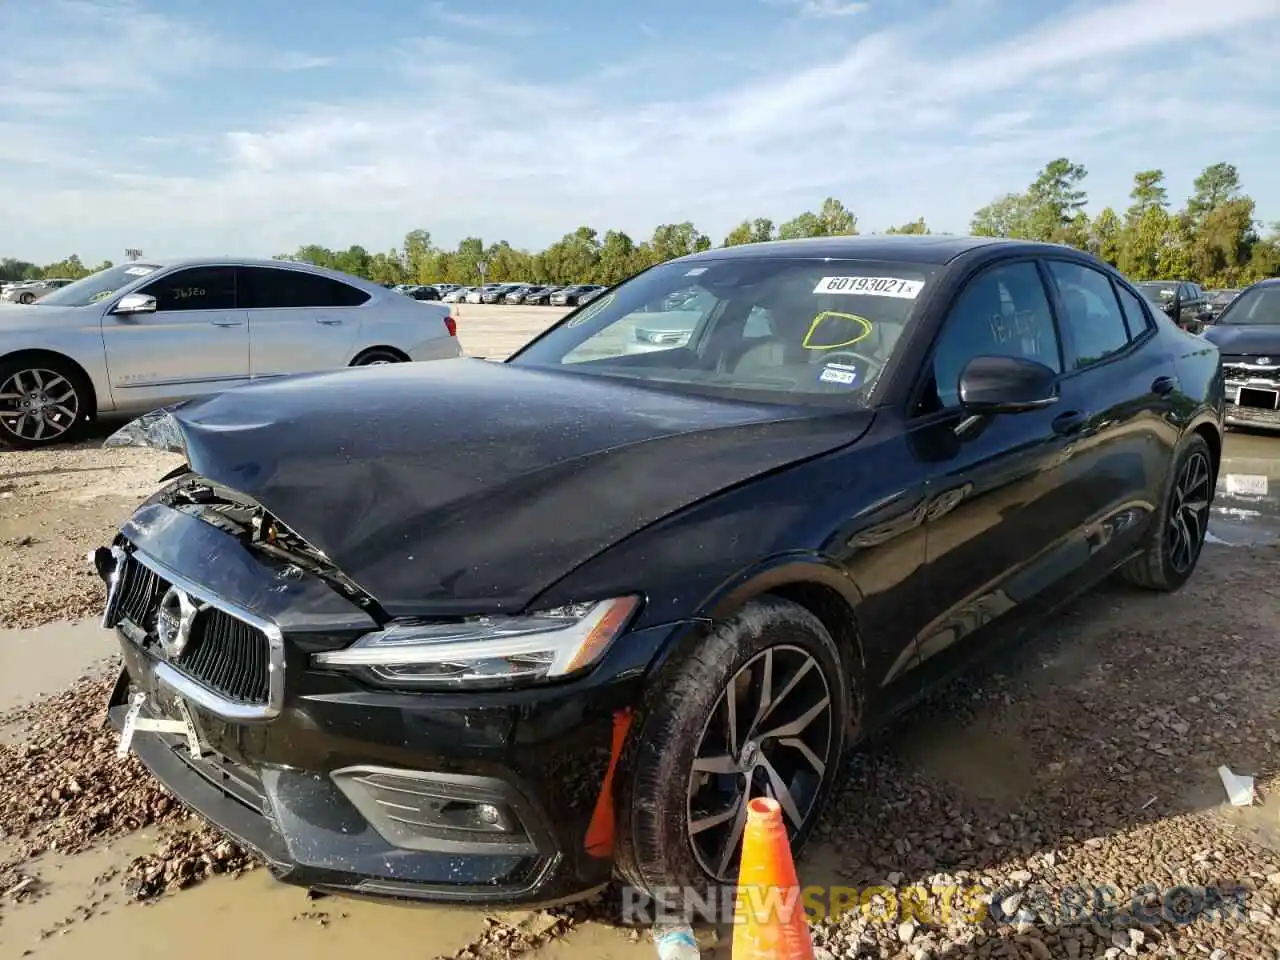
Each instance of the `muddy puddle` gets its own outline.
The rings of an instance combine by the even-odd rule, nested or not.
[[[127,903],[117,872],[135,856],[151,852],[156,838],[147,830],[121,841],[69,858],[43,856],[29,870],[40,877],[41,894],[34,900],[0,906],[0,956],[54,958],[100,957],[104,960],[169,960],[177,948],[186,960],[225,960],[249,948],[255,955],[349,960],[375,945],[379,954],[423,958],[452,954],[479,937],[485,926],[485,913],[433,907],[406,907],[329,897],[311,901],[304,890],[278,883],[262,868],[234,878],[219,877],[148,904]]]
[[[1280,541],[1280,436],[1234,431],[1227,436],[1210,526],[1211,539],[1227,545],[1254,545]]]
[[[21,664],[22,670],[0,670],[0,714],[32,700],[63,689],[81,677],[99,673],[119,649],[114,633],[103,629],[95,619],[76,622],[63,622],[27,629],[0,629],[0,664]]]

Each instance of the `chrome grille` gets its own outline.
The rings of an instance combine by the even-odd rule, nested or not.
[[[1224,360],[1223,367],[1224,376],[1227,380],[1238,381],[1245,381],[1254,380],[1276,382],[1280,382],[1280,366],[1271,365],[1261,366],[1234,361]]]
[[[266,706],[270,696],[270,641],[264,631],[216,607],[209,606],[200,611],[193,622],[189,643],[178,657],[166,660],[174,669],[230,703],[239,705]],[[129,553],[120,559],[104,619],[104,626],[114,627],[126,620],[145,635],[143,643],[157,655],[163,657],[156,640],[156,620],[161,598],[171,585],[165,578]]]

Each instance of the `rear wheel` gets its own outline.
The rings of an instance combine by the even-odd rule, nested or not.
[[[1197,434],[1191,434],[1173,464],[1164,501],[1153,520],[1143,554],[1128,562],[1120,571],[1121,577],[1131,584],[1151,590],[1170,592],[1179,589],[1194,572],[1206,538],[1210,503],[1215,481],[1210,450],[1204,438]]]
[[[389,349],[381,348],[374,348],[362,353],[352,362],[352,366],[377,365],[406,362],[406,358],[402,355]]]
[[[806,609],[781,599],[758,599],[662,670],[648,693],[624,762],[619,787],[618,869],[629,882],[646,890],[677,886],[701,890],[736,882],[749,799],[767,795],[779,801],[794,849],[798,850],[816,823],[840,767],[849,715],[848,683],[836,645],[822,623]]]
[[[23,293],[19,295],[18,300],[20,303],[29,305],[35,302],[35,298],[33,294],[29,293]]]
[[[91,392],[82,375],[70,365],[61,361],[41,358],[0,363],[0,443],[19,449],[32,449],[70,440],[80,431],[92,412],[89,408]]]

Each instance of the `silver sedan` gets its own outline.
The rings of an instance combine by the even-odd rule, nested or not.
[[[450,310],[441,304],[414,300],[359,278],[292,261],[204,259],[173,261],[152,260],[118,265],[56,290],[27,307],[0,303],[0,444],[29,449],[69,439],[90,420],[105,415],[128,416],[264,378],[323,371],[349,366],[454,358],[462,354]]]

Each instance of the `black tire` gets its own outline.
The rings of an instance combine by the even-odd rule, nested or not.
[[[1153,518],[1142,554],[1127,562],[1119,571],[1120,577],[1129,584],[1145,589],[1171,593],[1183,586],[1194,571],[1205,541],[1211,499],[1216,478],[1209,446],[1202,436],[1193,432],[1184,443],[1174,461],[1167,480],[1163,502]],[[1182,530],[1190,534],[1189,551],[1182,551],[1174,525],[1180,519]],[[1186,486],[1198,484],[1198,490],[1187,490]]]
[[[41,448],[74,440],[81,434],[96,412],[93,405],[91,387],[80,370],[64,360],[35,356],[27,359],[0,361],[0,447],[25,450]],[[40,402],[47,411],[50,400],[57,402],[38,435],[35,423],[29,413],[26,420],[20,422],[18,416],[36,393],[41,394]],[[14,399],[11,395],[20,392],[27,395],[22,399]]]
[[[29,293],[21,293],[18,298],[18,302],[22,304],[29,305],[35,303],[35,298],[33,294]]]
[[[788,781],[799,824],[790,810],[784,815],[797,853],[817,821],[841,768],[849,717],[850,687],[837,645],[819,619],[799,605],[768,596],[752,602],[736,616],[718,625],[693,648],[675,654],[649,685],[621,761],[617,789],[616,869],[627,882],[649,892],[675,886],[701,891],[735,883],[740,852],[740,829],[729,859],[722,854],[738,823],[736,816],[696,833],[691,830],[695,818],[705,824],[738,808],[726,798],[740,794],[745,781],[752,797],[763,795],[769,772],[754,764],[757,754],[768,758],[781,779],[798,770]],[[732,682],[750,696],[754,691],[765,658],[778,665],[773,694],[785,693],[765,715],[770,724],[786,725],[819,703],[823,689],[829,694],[829,707],[793,739],[805,739],[822,766],[820,773],[797,749],[769,736],[760,738],[763,748],[748,747],[756,720],[747,716],[738,730],[741,751],[727,745],[728,711],[723,697]],[[752,774],[695,772],[695,759],[738,752],[737,767],[752,766]],[[807,663],[795,687],[787,687],[796,665]],[[726,797],[723,809],[702,805],[712,796]],[[749,699],[743,712],[756,712]],[[825,741],[825,752],[811,745]]]
[[[353,360],[351,366],[377,365],[407,362],[404,356],[390,349],[378,348],[373,348],[362,353]]]

